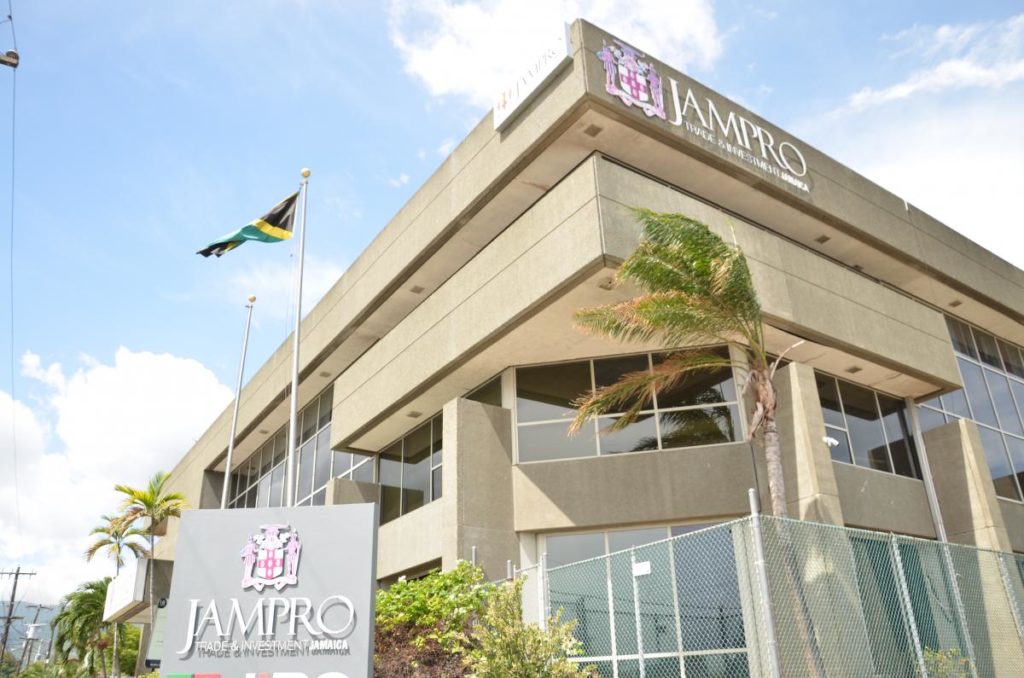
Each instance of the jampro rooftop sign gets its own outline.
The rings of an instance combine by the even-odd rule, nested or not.
[[[626,105],[642,111],[647,117],[658,118],[679,127],[760,170],[804,192],[810,192],[805,178],[808,168],[804,154],[795,144],[787,140],[777,140],[771,132],[728,107],[727,102],[719,105],[710,97],[696,95],[692,86],[681,87],[679,81],[673,77],[663,78],[652,61],[632,46],[613,38],[596,53],[605,71],[605,90]]]
[[[290,678],[363,678],[372,675],[373,592],[375,587],[376,517],[374,504],[321,507],[186,512],[182,520],[172,582],[161,672],[162,676],[201,676],[286,675]]]

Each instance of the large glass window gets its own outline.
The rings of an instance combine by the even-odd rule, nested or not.
[[[381,508],[381,525],[421,507],[442,496],[442,416],[439,414],[391,445],[379,455],[378,475],[380,484]]]
[[[332,456],[329,445],[333,387],[330,386],[298,413],[299,431],[295,480],[297,505],[323,504],[326,496],[325,486],[331,475]],[[285,486],[287,446],[287,424],[282,427],[247,460],[235,471],[229,508],[276,507],[283,506],[285,499]]]
[[[569,422],[577,414],[572,402],[595,389],[613,384],[626,374],[651,374],[653,369],[671,356],[673,352],[661,352],[580,361],[516,369],[516,413],[519,462],[543,461],[590,456],[677,448],[731,442],[741,438],[739,411],[733,375],[730,368],[711,369],[689,374],[670,389],[658,393],[650,392],[637,419],[624,429],[612,432],[608,430],[624,412],[612,412],[586,424],[575,436],[569,436]],[[728,356],[726,347],[710,349],[723,356]]]
[[[1004,498],[1021,501],[1024,488],[1024,417],[1024,353],[1020,348],[968,324],[947,316],[947,323],[965,388],[922,403],[919,410],[922,430],[926,430],[960,418],[973,420],[978,425],[982,446],[998,495]]]
[[[919,477],[916,451],[902,400],[863,387],[822,373],[815,373],[825,425],[825,435],[836,443],[829,445],[833,460],[915,478]]]

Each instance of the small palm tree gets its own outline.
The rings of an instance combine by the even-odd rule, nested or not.
[[[113,558],[115,563],[115,575],[119,574],[120,567],[124,564],[124,552],[129,551],[137,558],[148,557],[149,553],[145,546],[136,540],[145,536],[145,532],[125,522],[123,517],[102,516],[103,524],[94,528],[89,534],[97,536],[84,553],[86,560],[91,561],[97,553],[104,550],[107,556]],[[113,631],[112,666],[112,671],[114,678],[120,678],[121,672],[119,653],[120,645],[119,625],[114,625]]]
[[[63,599],[61,611],[50,621],[53,632],[53,646],[59,662],[66,663],[75,655],[79,663],[79,672],[88,676],[95,676],[97,672],[105,678],[106,674],[105,651],[107,647],[106,634],[110,625],[102,620],[108,585],[112,578],[107,578],[83,583],[73,592]]]
[[[643,238],[636,251],[624,261],[617,272],[616,282],[633,281],[644,293],[629,301],[579,310],[574,317],[579,329],[625,341],[659,340],[668,346],[696,346],[712,344],[732,344],[746,354],[746,362],[736,362],[727,355],[699,349],[677,351],[649,371],[626,374],[616,383],[580,397],[575,403],[579,410],[571,428],[574,432],[590,419],[607,412],[626,410],[609,429],[619,430],[634,422],[652,391],[663,392],[678,385],[691,373],[718,368],[735,368],[742,376],[742,392],[752,389],[755,402],[749,436],[762,432],[773,514],[787,516],[779,436],[776,420],[777,395],[772,380],[780,359],[771,360],[766,349],[761,307],[744,254],[711,231],[705,224],[685,216],[637,209],[636,214],[643,227]]]
[[[149,556],[151,560],[148,570],[149,602],[151,613],[151,629],[155,628],[156,609],[154,591],[154,567],[153,558],[157,525],[172,517],[180,517],[181,511],[187,508],[187,502],[182,494],[170,491],[166,487],[168,474],[161,471],[153,475],[144,489],[138,489],[123,485],[115,485],[115,490],[124,495],[122,506],[123,514],[122,521],[126,524],[130,524],[142,518],[147,521],[145,532],[149,541]]]

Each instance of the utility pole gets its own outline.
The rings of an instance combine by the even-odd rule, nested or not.
[[[19,578],[35,576],[36,572],[22,572],[20,565],[13,571],[0,571],[0,578],[5,577],[13,577],[13,582],[10,599],[4,621],[2,640],[0,640],[0,661],[1,663],[6,651],[11,624],[14,619],[19,618],[14,616],[14,611],[16,594]]]
[[[35,608],[35,612],[32,623],[28,627],[25,642],[25,646],[23,649],[22,656],[19,661],[19,673],[27,668],[31,660],[31,650],[36,639],[34,637],[36,629],[41,626],[38,622],[39,615],[42,609],[50,610],[51,607],[38,604],[29,604],[28,608]]]

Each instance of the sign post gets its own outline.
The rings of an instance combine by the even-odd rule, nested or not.
[[[369,678],[372,674],[377,513],[375,503],[337,506],[185,512],[182,517],[164,635],[161,674],[166,678],[203,676],[287,678]]]

